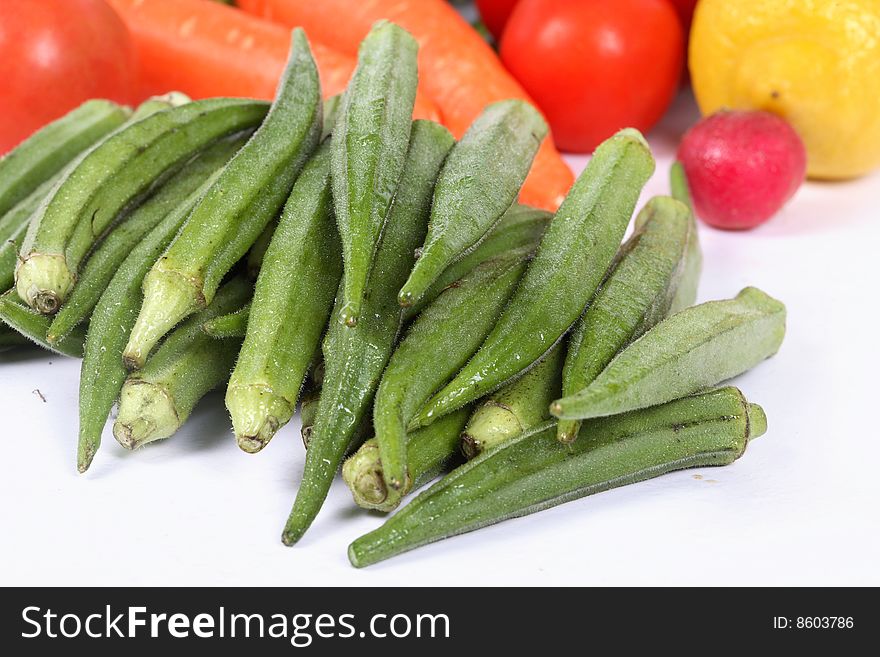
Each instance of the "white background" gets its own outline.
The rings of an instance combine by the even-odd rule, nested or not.
[[[769,414],[769,430],[731,467],[682,472],[602,494],[426,547],[364,570],[350,568],[345,552],[349,541],[381,524],[381,517],[357,510],[342,482],[337,481],[319,518],[298,546],[285,548],[278,539],[300,479],[304,454],[296,418],[257,456],[244,455],[234,444],[219,392],[207,397],[178,436],[130,454],[117,445],[108,430],[90,473],[78,476],[75,469],[78,362],[32,350],[0,353],[0,402],[3,466],[0,482],[0,585],[411,585],[880,584],[880,482],[880,454],[876,396],[880,209],[880,174],[857,181],[843,184],[806,184],[782,214],[752,233],[724,233],[700,226],[705,265],[699,300],[734,296],[744,285],[755,284],[788,304],[789,332],[779,355],[734,382]],[[691,101],[683,96],[670,116],[650,135],[659,163],[643,198],[666,191],[667,168],[682,130],[697,117]],[[586,158],[569,159],[578,172]]]

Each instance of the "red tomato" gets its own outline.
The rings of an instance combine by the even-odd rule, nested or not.
[[[114,11],[102,0],[35,0],[19,1],[1,0],[0,5],[0,78],[2,86],[2,110],[0,114],[0,153],[6,152],[43,125],[59,117],[87,99],[100,97],[128,103],[135,81],[133,51],[126,28]]]
[[[500,47],[502,60],[547,116],[557,147],[572,152],[591,152],[600,143],[621,128],[634,127],[646,132],[664,114],[677,89],[684,58],[683,31],[675,10],[667,0],[579,0],[520,0],[507,23]]]
[[[506,23],[515,6],[519,0],[476,0],[476,5],[479,11],[481,19],[497,42],[500,42]]]

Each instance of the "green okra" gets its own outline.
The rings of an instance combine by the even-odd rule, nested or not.
[[[472,459],[481,453],[513,438],[550,418],[549,405],[561,393],[561,379],[564,351],[561,345],[557,345],[537,364],[519,378],[503,387],[480,404],[470,418],[460,438],[461,450],[468,459]]]
[[[101,242],[86,262],[71,294],[54,318],[47,337],[50,342],[60,339],[76,326],[88,318],[119,266],[150,231],[203,184],[230,156],[230,142],[223,142],[205,152],[177,173],[143,204],[136,209]],[[235,139],[234,143],[241,145],[241,139]]]
[[[85,329],[74,330],[63,340],[55,344],[51,344],[45,339],[49,327],[50,319],[44,315],[33,310],[23,303],[14,290],[9,290],[0,297],[0,321],[8,326],[30,341],[46,349],[62,355],[80,358],[83,354],[83,345],[85,337]]]
[[[313,387],[308,389],[302,396],[300,401],[301,437],[305,448],[308,449],[311,438],[312,429],[317,415],[320,392],[320,387]]]
[[[342,98],[342,94],[337,94],[323,101],[323,126],[320,140],[323,142],[332,134],[339,114]]]
[[[477,247],[450,265],[417,301],[404,309],[403,315],[405,320],[411,319],[417,315],[446,288],[466,275],[481,263],[496,257],[516,252],[532,254],[536,250],[553,214],[546,211],[515,203],[501,218]]]
[[[445,414],[492,392],[530,367],[559,341],[580,316],[601,282],[619,246],[642,187],[654,170],[654,162],[647,143],[638,131],[627,128],[601,144],[552,220],[530,265],[503,315],[478,352],[452,381],[432,398],[412,421],[411,428],[426,425]]]
[[[226,401],[239,447],[249,453],[259,452],[292,417],[310,364],[319,348],[321,338],[332,310],[342,271],[341,247],[333,216],[330,180],[330,143],[324,142],[306,165],[295,183],[268,248],[257,280],[243,345],[226,393]]]
[[[272,220],[266,227],[247,252],[246,267],[247,274],[252,280],[256,280],[259,275],[265,255],[273,236],[275,230],[278,224],[277,220]]]
[[[685,261],[682,274],[676,295],[671,307],[671,314],[693,305],[696,301],[702,267],[702,255],[697,227],[690,190],[685,171],[681,163],[677,161],[670,167],[670,185],[672,197],[686,205],[690,212],[688,243]]]
[[[401,324],[401,310],[397,302],[397,292],[411,269],[415,250],[425,237],[434,183],[439,169],[454,140],[447,130],[436,123],[421,120],[413,122],[412,134],[404,172],[381,239],[367,289],[361,320],[353,328],[332,320],[322,345],[325,369],[317,415],[313,426],[302,479],[291,514],[281,538],[289,546],[301,538],[319,511],[346,451],[361,428],[367,426],[374,395],[399,333]],[[335,311],[344,303],[340,294]]]
[[[141,366],[156,343],[178,322],[210,303],[221,282],[234,265],[244,256],[285,202],[300,171],[317,145],[321,130],[322,108],[317,70],[304,32],[298,28],[293,31],[290,58],[279,84],[276,97],[264,121],[248,142],[229,163],[220,177],[199,203],[173,242],[144,279],[144,302],[124,354],[127,365],[134,369]]]
[[[557,442],[554,421],[544,423],[462,465],[422,493],[380,527],[353,542],[349,548],[349,559],[356,568],[366,566],[424,545],[510,519],[524,516],[576,499],[685,468],[729,465],[743,454],[749,441],[766,432],[766,418],[760,406],[748,403],[736,388],[724,388],[647,409],[583,423],[578,440],[569,446]]]
[[[204,323],[202,328],[210,336],[218,339],[225,338],[244,338],[246,334],[251,305],[251,303],[247,303],[241,308],[231,313],[213,318]]]
[[[243,144],[246,136],[222,141],[208,149],[190,167],[213,166],[214,173],[165,217],[132,251],[119,267],[97,303],[90,320],[80,378],[79,409],[78,468],[81,473],[87,470],[100,444],[103,429],[111,409],[127,376],[122,354],[130,331],[134,324],[142,301],[141,288],[144,277],[177,233],[195,205],[216,180],[225,164]]]
[[[141,370],[131,374],[125,382],[120,393],[119,412],[113,427],[114,436],[124,448],[134,449],[148,443],[170,437],[185,423],[196,404],[209,392],[226,381],[235,362],[241,343],[238,338],[215,340],[201,330],[203,323],[212,317],[229,313],[247,301],[252,293],[252,283],[242,277],[236,277],[221,287],[210,304],[171,332]]]
[[[435,189],[428,234],[412,272],[399,294],[399,303],[405,307],[414,304],[450,264],[474,248],[515,200],[528,173],[537,150],[547,133],[548,128],[541,114],[529,103],[519,100],[506,100],[488,105],[451,151],[440,173]]]
[[[339,320],[351,326],[357,323],[380,235],[404,168],[410,134],[418,77],[416,40],[407,32],[389,21],[378,21],[360,44],[357,67],[342,99],[333,131],[331,165],[335,214],[342,242],[344,265],[344,280]]]
[[[584,419],[621,413],[659,404],[701,391],[746,371],[777,352],[784,338],[786,314],[785,305],[759,290],[751,287],[741,291],[734,299],[704,303],[684,310],[660,322],[618,354],[585,389],[556,401],[550,406],[553,416],[565,419]]]
[[[458,456],[459,436],[468,418],[470,408],[464,408],[445,416],[431,425],[407,435],[406,464],[408,475],[405,485],[397,490],[386,485],[377,439],[368,439],[343,465],[342,476],[352,493],[355,503],[366,509],[389,512],[397,508],[405,495],[436,477]]]
[[[278,221],[272,221],[264,230],[248,251],[247,262],[247,272],[252,279],[256,280],[266,252]],[[340,93],[325,100],[323,106],[323,128],[320,142],[325,141],[331,134],[337,118],[341,97]]]
[[[673,198],[659,196],[651,199],[637,216],[635,232],[621,249],[604,282],[571,334],[563,373],[562,396],[572,395],[587,387],[622,349],[669,314],[684,276],[691,232],[692,217],[687,207]],[[580,423],[576,420],[561,420],[558,426],[558,438],[565,443],[577,438]]]
[[[62,174],[56,174],[34,190],[31,194],[20,201],[4,215],[0,219],[0,291],[4,291],[14,286],[14,273],[20,248],[30,220],[34,213],[49,194]]]
[[[0,159],[0,216],[4,215],[31,194],[47,180],[59,174],[65,166],[85,150],[125,122],[131,111],[108,100],[89,100],[36,132]]]
[[[0,290],[5,290],[14,285],[14,273],[22,244],[31,218],[54,189],[56,184],[68,173],[68,169],[75,167],[88,151],[88,147],[70,159],[71,147],[80,140],[75,139],[65,143],[58,161],[67,165],[47,179],[0,218]],[[175,92],[165,97],[155,97],[143,102],[119,129],[123,128],[156,112],[179,104],[187,97]],[[98,103],[97,108],[101,134],[97,138],[96,144],[107,138],[110,127],[117,126],[122,118],[129,115],[128,108],[119,108],[106,101],[93,101]],[[42,156],[47,144],[41,143],[35,154],[38,159]],[[86,127],[90,134],[99,127],[93,123],[89,123]],[[104,120],[99,120],[105,111],[108,115]],[[18,162],[11,152],[7,157]],[[89,100],[81,109],[89,105]],[[31,170],[26,166],[22,165],[24,169]],[[44,169],[41,165],[36,169]]]
[[[47,314],[53,314],[69,295],[77,279],[81,263],[93,247],[124,212],[144,199],[157,185],[183,166],[197,153],[223,137],[254,127],[265,116],[266,104],[259,101],[220,98],[197,101],[156,112],[140,120],[128,123],[89,151],[70,169],[32,219],[21,249],[16,275],[16,286],[20,296],[32,307]]]
[[[453,377],[476,351],[497,322],[527,266],[528,258],[514,255],[501,257],[485,262],[445,291],[416,318],[389,361],[377,392],[373,410],[374,428],[386,485],[398,491],[410,482],[406,469],[407,424],[428,398]]]

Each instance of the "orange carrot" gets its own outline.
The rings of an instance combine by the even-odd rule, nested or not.
[[[445,125],[459,138],[488,103],[507,98],[519,98],[530,100],[523,89],[506,70],[490,47],[445,0],[237,0],[238,6],[248,12],[288,26],[301,25],[313,38],[353,57],[360,42],[375,21],[384,18],[394,21],[412,34],[420,43],[419,62],[420,86],[438,106]],[[572,174],[548,137],[543,143],[521,194],[524,203],[555,210],[573,182]]]
[[[140,71],[140,90],[143,97],[179,89],[194,98],[217,96],[237,96],[272,99],[290,47],[290,29],[210,0],[109,0],[127,25],[135,43]],[[324,45],[314,38],[309,39],[320,77],[325,98],[343,91],[356,65],[355,58]],[[415,116],[440,120],[436,107],[423,95],[417,102]]]

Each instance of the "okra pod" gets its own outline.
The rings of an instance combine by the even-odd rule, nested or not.
[[[219,98],[196,101],[154,113],[115,132],[85,154],[66,174],[55,189],[51,198],[35,214],[23,243],[16,273],[16,285],[20,296],[32,307],[47,314],[53,314],[69,295],[76,281],[82,261],[122,213],[145,198],[157,184],[179,169],[197,153],[221,138],[254,127],[265,115],[266,105],[258,101]]]
[[[4,323],[32,342],[46,349],[62,355],[80,358],[83,354],[83,344],[85,337],[85,329],[74,330],[63,340],[53,345],[46,340],[46,336],[49,326],[49,318],[33,310],[21,301],[14,290],[9,290],[0,297],[0,322]]]
[[[408,482],[406,467],[407,424],[429,397],[454,376],[475,352],[496,323],[527,266],[527,257],[503,256],[484,263],[446,290],[416,318],[389,361],[377,392],[373,412],[375,433],[387,487],[399,490]]]
[[[127,365],[134,369],[141,366],[159,339],[181,320],[209,304],[225,275],[247,252],[285,202],[301,169],[317,145],[321,130],[322,110],[318,74],[306,37],[301,29],[294,29],[292,37],[291,53],[274,101],[265,120],[248,142],[229,163],[220,177],[195,208],[177,237],[144,279],[144,302],[124,354]]]
[[[515,200],[530,168],[535,155],[548,130],[544,119],[534,107],[522,100],[506,100],[488,105],[451,151],[440,173],[435,189],[428,234],[412,272],[399,294],[399,303],[405,307],[414,304],[450,264],[474,248]]]
[[[252,279],[256,280],[266,252],[278,222],[273,220],[263,231],[248,252],[247,261],[247,272]],[[337,118],[341,95],[337,94],[325,100],[323,104],[323,127],[320,142],[325,141],[331,134]]]
[[[357,323],[378,242],[403,171],[407,153],[418,78],[417,67],[418,44],[408,32],[388,21],[378,21],[360,44],[357,67],[342,99],[338,118],[333,130],[331,164],[334,206],[343,248],[344,280],[339,320],[351,326]]]
[[[454,141],[450,133],[440,125],[429,121],[415,121],[403,175],[381,238],[366,294],[361,320],[354,328],[331,320],[322,348],[325,369],[317,415],[312,431],[301,484],[281,539],[288,545],[295,543],[308,528],[320,509],[346,450],[361,427],[366,426],[376,389],[395,344],[401,325],[401,314],[397,299],[397,292],[411,269],[415,250],[424,241],[434,183],[441,165]],[[336,311],[345,302],[339,296]]]
[[[688,242],[683,270],[676,295],[670,309],[670,313],[675,313],[685,308],[692,306],[696,301],[702,267],[702,254],[699,239],[697,223],[695,218],[690,190],[685,171],[681,163],[676,160],[670,168],[670,185],[672,197],[684,204],[690,212]]]
[[[201,186],[178,205],[137,245],[119,267],[97,303],[90,320],[80,378],[79,407],[78,471],[83,472],[87,470],[100,444],[102,432],[113,404],[116,400],[126,377],[126,369],[123,363],[122,352],[142,302],[141,288],[144,276],[174,237],[198,201],[216,180],[226,163],[243,144],[246,136],[224,140],[211,147],[189,166],[192,176],[202,169],[205,177]]]
[[[470,409],[465,408],[445,416],[431,425],[407,435],[406,464],[408,475],[404,486],[399,489],[390,488],[386,485],[377,439],[367,440],[343,465],[342,476],[352,493],[355,503],[366,509],[389,512],[397,508],[405,495],[436,477],[458,454],[459,436],[466,423]]]
[[[220,339],[223,338],[244,338],[246,334],[251,305],[251,303],[247,303],[241,308],[231,313],[219,316],[205,322],[202,327],[205,332],[212,337]]]
[[[728,387],[631,413],[584,422],[578,440],[569,446],[557,442],[554,421],[546,422],[464,464],[425,491],[376,530],[354,541],[349,548],[349,559],[356,568],[366,566],[438,540],[457,535],[509,519],[528,515],[569,501],[685,468],[729,465],[743,454],[749,441],[766,432],[766,418],[760,406],[748,403],[737,389]]]
[[[185,423],[196,404],[206,394],[226,381],[233,366],[241,344],[239,339],[214,339],[202,332],[201,325],[211,317],[229,313],[247,301],[252,293],[252,284],[243,277],[236,277],[220,288],[211,304],[172,331],[142,369],[128,377],[120,392],[119,413],[113,428],[114,437],[125,448],[134,449],[148,443],[170,437]]]
[[[450,265],[417,301],[404,309],[404,319],[409,320],[416,316],[445,289],[463,277],[480,264],[493,258],[515,252],[533,255],[552,216],[546,211],[515,203],[501,218],[477,247]]]
[[[46,125],[0,159],[0,216],[2,216],[31,194],[47,180],[56,176],[70,162],[85,150],[125,122],[131,111],[108,100],[89,100],[58,119]]]
[[[623,245],[602,286],[575,327],[570,338],[563,373],[562,396],[572,395],[587,387],[622,349],[669,314],[683,277],[692,222],[690,211],[680,202],[669,197],[653,197],[636,218],[636,229],[631,238]],[[564,442],[570,442],[578,436],[579,422],[575,420],[561,420],[558,426],[558,438]]]
[[[411,428],[426,425],[447,413],[490,393],[529,368],[559,341],[579,317],[601,282],[619,246],[642,187],[653,171],[654,163],[648,146],[641,134],[631,129],[625,129],[600,145],[552,220],[530,265],[503,315],[478,352],[455,378],[426,404],[411,424]]]
[[[225,143],[218,147],[220,155],[218,160],[216,153],[205,153],[177,173],[149,199],[109,233],[86,261],[81,274],[70,296],[55,316],[49,330],[48,339],[51,343],[61,338],[74,327],[88,318],[119,266],[150,231],[203,184],[206,179],[217,170],[218,162],[228,161],[229,148]]]
[[[39,206],[49,194],[59,179],[61,174],[49,179],[39,186],[29,195],[20,201],[0,218],[0,291],[4,291],[12,287],[14,283],[14,273],[20,247],[27,229],[29,221]]]
[[[684,310],[659,323],[619,353],[599,375],[584,390],[556,401],[550,406],[553,416],[565,419],[584,419],[616,414],[659,404],[703,390],[744,372],[777,352],[784,338],[786,313],[784,305],[758,289],[749,287],[741,291],[734,299],[704,303]]]
[[[468,459],[472,459],[481,453],[511,439],[550,418],[549,405],[561,393],[561,379],[564,350],[558,345],[536,365],[522,376],[502,388],[480,404],[469,420],[461,436],[461,450]]]
[[[243,345],[226,393],[226,401],[239,447],[249,453],[259,452],[292,417],[309,366],[319,348],[321,338],[334,305],[334,299],[342,273],[341,247],[333,217],[330,181],[330,143],[324,142],[306,165],[293,187],[267,251],[256,284]]]
[[[255,281],[259,275],[260,270],[262,266],[266,251],[268,248],[277,225],[277,220],[272,220],[266,227],[247,252],[246,268],[247,274],[251,279]]]

